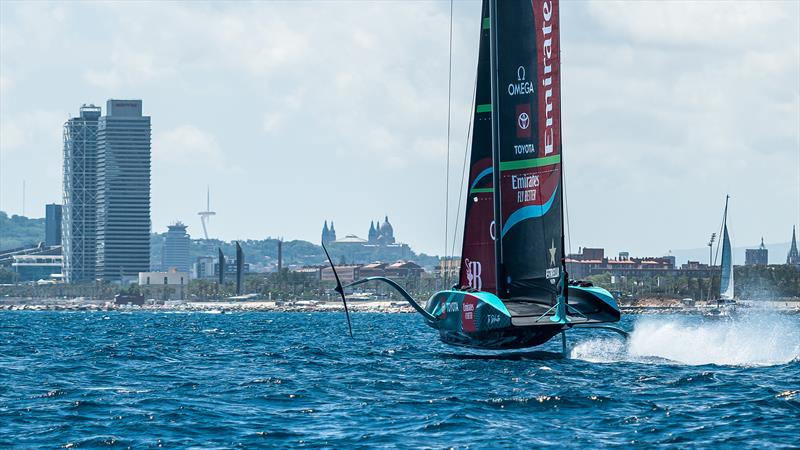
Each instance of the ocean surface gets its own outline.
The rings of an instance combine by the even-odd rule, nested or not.
[[[408,314],[353,314],[354,339],[348,338],[343,313],[304,313],[0,312],[0,448],[89,448],[106,447],[163,448],[300,447],[591,447],[671,444],[680,448],[795,448],[800,446],[800,316],[753,316],[731,320],[681,316],[627,316],[622,326],[634,332],[628,345],[608,333],[584,330],[569,333],[570,357],[561,358],[559,338],[530,352],[483,353],[445,346],[419,316]]]

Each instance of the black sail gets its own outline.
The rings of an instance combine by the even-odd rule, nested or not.
[[[461,286],[489,292],[496,293],[495,278],[495,262],[493,234],[493,226],[494,214],[493,210],[491,126],[491,97],[489,47],[489,0],[483,0],[480,42],[477,70],[470,162],[466,198],[462,252],[459,280]]]
[[[498,269],[502,275],[501,298],[524,297],[548,303],[556,301],[558,279],[563,269],[563,236],[560,103],[559,17],[557,0],[505,0],[496,2],[496,57],[495,61],[497,125],[497,146],[494,150],[500,171],[498,192],[501,218],[497,227],[500,238],[501,259]]]

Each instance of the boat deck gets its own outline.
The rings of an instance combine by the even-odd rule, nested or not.
[[[555,308],[548,304],[544,304],[534,300],[520,299],[522,300],[509,300],[504,302],[506,307],[511,314],[511,321],[514,326],[551,326],[555,324],[549,319],[555,315]],[[568,316],[570,323],[577,324],[593,322],[579,315],[573,314],[571,310]]]

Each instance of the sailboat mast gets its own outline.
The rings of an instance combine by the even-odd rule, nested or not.
[[[506,292],[502,250],[501,195],[500,148],[499,144],[500,136],[499,123],[499,90],[498,85],[499,81],[498,44],[498,0],[490,0],[489,10],[490,26],[490,67],[491,101],[491,114],[493,182],[494,233],[496,291],[500,298],[504,298]]]
[[[724,231],[727,225],[727,216],[728,204],[730,196],[728,195],[726,195],[726,201],[724,211],[723,219],[723,223],[722,227]]]
[[[562,201],[560,202],[561,225],[561,265],[562,275],[561,279],[563,284],[561,294],[563,296],[565,304],[568,304],[569,292],[569,275],[567,271],[566,260],[567,249],[565,235],[565,223],[567,219],[565,210],[566,196],[564,180],[564,171],[563,148],[558,151],[562,156],[560,170],[560,187],[562,190]],[[559,122],[559,132],[563,140],[563,134],[561,125]]]
[[[561,269],[563,273],[562,277],[563,283],[562,290],[562,294],[565,304],[568,304],[569,292],[568,286],[569,284],[569,275],[567,271],[566,258],[567,252],[565,232],[565,225],[568,218],[566,214],[566,199],[564,163],[563,152],[563,128],[562,123],[559,119],[559,147],[558,151],[561,158],[561,163],[559,169],[561,196],[560,208],[561,220]],[[558,54],[559,66],[557,77],[558,86],[561,86],[560,79],[561,70],[560,69],[561,60]],[[560,40],[558,50],[560,54]],[[560,23],[558,26],[560,34]]]

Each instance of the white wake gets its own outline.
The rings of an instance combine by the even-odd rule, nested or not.
[[[628,342],[605,336],[577,343],[570,353],[573,358],[597,362],[627,361],[680,363],[690,365],[703,365],[708,364],[746,366],[780,365],[800,360],[800,318],[777,315],[750,315],[731,319],[699,320],[695,318],[674,318],[644,317],[637,319]]]

